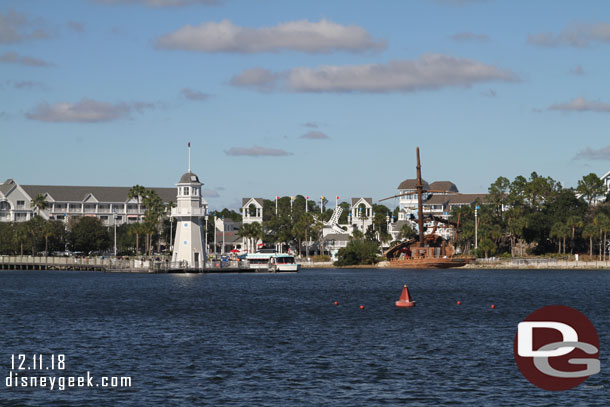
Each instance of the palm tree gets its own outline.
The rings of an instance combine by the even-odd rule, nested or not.
[[[242,224],[242,225],[237,233],[239,236],[243,238],[246,244],[246,250],[250,253],[251,239],[253,236],[253,232],[252,227],[253,223],[244,223],[246,224]]]
[[[44,210],[48,208],[49,204],[50,203],[46,200],[45,196],[39,193],[32,200],[30,206],[36,210],[36,215],[40,217],[40,210]]]
[[[562,239],[563,241],[563,252],[565,255],[565,241],[566,237],[570,234],[569,226],[561,222],[556,222],[552,227],[550,233],[550,237],[557,238],[558,240],[558,254],[561,254],[562,250]]]
[[[567,221],[568,226],[570,227],[572,232],[571,235],[571,241],[572,239],[571,245],[572,247],[571,252],[573,252],[575,236],[575,232],[576,228],[582,228],[584,224],[583,219],[579,216],[570,216]]]
[[[588,238],[589,240],[589,256],[593,258],[593,240],[597,235],[597,227],[591,224],[587,224],[583,229],[582,234],[583,238]]]
[[[605,236],[604,231],[608,228],[608,224],[610,223],[610,219],[606,215],[602,213],[598,213],[595,217],[593,221],[594,225],[596,226],[599,231],[600,242],[599,243],[599,260],[602,260],[602,253],[604,253],[604,259],[605,257],[605,243],[606,245],[605,237],[603,239],[602,236]],[[604,247],[602,251],[602,243]]]
[[[128,197],[130,200],[135,198],[138,204],[138,215],[140,211],[141,198],[142,199],[143,198],[146,192],[146,188],[142,186],[137,184],[131,188],[128,193]]]
[[[29,236],[28,227],[25,222],[20,222],[15,224],[14,228],[13,237],[14,242],[19,246],[20,250],[20,255],[23,256],[23,247]]]
[[[172,201],[170,201],[166,203],[165,208],[166,208],[165,215],[169,217],[170,225],[170,232],[169,241],[167,242],[167,246],[171,247],[173,243],[174,236],[173,235],[173,218],[171,215],[172,209],[176,207],[176,204]]]
[[[139,253],[139,236],[143,231],[142,224],[138,223],[134,223],[130,225],[128,233],[131,235],[135,235],[136,237],[136,249],[135,254],[138,255]]]
[[[143,196],[142,202],[145,208],[145,218],[146,240],[146,250],[150,256],[151,255],[152,249],[152,238],[154,233],[158,232],[161,218],[166,212],[165,207],[160,197],[152,190],[145,190]]]
[[[55,228],[53,227],[53,223],[50,222],[52,221],[49,221],[45,222],[42,228],[42,234],[45,239],[45,256],[48,256],[48,243],[49,237],[51,237],[55,235]]]

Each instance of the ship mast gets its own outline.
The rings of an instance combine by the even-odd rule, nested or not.
[[[416,187],[417,191],[418,207],[418,218],[419,238],[419,242],[423,247],[424,241],[423,218],[423,206],[422,202],[423,184],[421,174],[421,167],[419,151],[419,146],[416,150],[417,158],[417,168],[416,166],[417,174],[417,180]]]

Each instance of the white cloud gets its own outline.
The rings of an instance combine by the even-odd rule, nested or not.
[[[587,47],[594,43],[610,43],[610,24],[601,22],[595,23],[573,23],[562,30],[559,34],[549,33],[528,34],[527,42],[534,45],[552,47],[562,46],[583,47]]]
[[[221,0],[97,0],[98,3],[113,4],[138,4],[143,5],[149,7],[175,7],[193,5],[199,4],[202,5],[212,5],[219,4]]]
[[[0,43],[8,44],[21,42],[25,40],[36,39],[42,39],[47,38],[50,36],[48,32],[44,30],[42,20],[38,20],[35,22],[29,21],[27,17],[23,14],[11,10],[3,14],[0,11]]]
[[[238,75],[234,75],[230,81],[230,85],[249,88],[263,92],[267,92],[273,90],[278,80],[280,80],[283,75],[274,73],[272,71],[262,68],[254,68],[245,70]]]
[[[311,53],[326,53],[336,50],[355,52],[386,49],[386,41],[374,40],[364,28],[357,26],[346,26],[323,19],[319,22],[311,22],[307,20],[302,20],[283,23],[273,27],[252,28],[236,26],[230,20],[224,20],[220,22],[209,22],[196,26],[187,25],[158,39],[156,46],[165,49],[178,49],[205,52],[228,52],[241,53],[274,52],[290,50]]]
[[[0,58],[0,62],[5,63],[10,63],[36,67],[45,67],[52,66],[52,64],[40,59],[32,57],[26,56],[22,56],[15,52],[5,52]]]
[[[43,90],[48,88],[41,82],[37,81],[31,81],[27,80],[21,81],[17,81],[7,80],[6,84],[15,88],[16,89],[41,89]]]
[[[115,104],[97,101],[92,99],[84,98],[76,103],[62,102],[51,105],[45,102],[40,104],[26,114],[27,119],[48,122],[104,122],[116,120],[126,117],[133,111],[141,113],[143,110],[154,108],[155,104],[146,102],[120,103]]]
[[[386,64],[378,64],[343,66],[323,66],[316,68],[297,67],[285,72],[276,73],[260,68],[245,71],[231,79],[231,84],[263,90],[281,89],[297,92],[370,92],[374,93],[395,92],[409,92],[453,86],[469,86],[479,83],[494,81],[514,82],[520,80],[514,73],[473,60],[452,57],[439,54],[427,54],[416,60],[406,60],[392,61]],[[251,75],[254,70],[258,75]]]
[[[265,147],[255,146],[250,148],[242,147],[233,147],[225,151],[225,155],[236,156],[249,156],[253,157],[264,156],[287,156],[293,154],[281,149],[267,148]]]
[[[209,199],[210,198],[216,198],[220,197],[220,195],[216,190],[210,189],[204,189],[202,192],[202,196]]]
[[[311,131],[301,136],[300,137],[300,138],[312,140],[316,140],[329,139],[330,137],[324,133],[319,131]]]
[[[76,32],[81,32],[81,33],[85,31],[84,24],[81,23],[76,21],[68,21],[68,23],[66,24],[69,29]]]
[[[487,35],[483,34],[478,34],[470,32],[461,32],[454,34],[451,38],[454,40],[458,42],[467,42],[471,41],[480,42],[486,42],[490,39]]]
[[[197,90],[192,89],[188,88],[183,88],[181,91],[182,96],[187,99],[189,100],[196,101],[201,101],[206,100],[209,96],[209,95]]]
[[[568,102],[556,104],[551,105],[547,110],[554,110],[568,112],[591,112],[610,113],[610,104],[597,101],[589,101],[582,97],[577,97]]]
[[[575,155],[574,159],[581,159],[604,160],[610,160],[610,145],[599,149],[592,149],[588,147],[583,150]]]

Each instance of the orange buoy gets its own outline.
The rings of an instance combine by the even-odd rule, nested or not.
[[[395,302],[397,308],[398,307],[414,307],[416,303],[415,301],[412,301],[409,293],[407,285],[404,285],[401,295],[399,300]]]
[[[363,310],[365,309],[365,306],[364,305],[360,305],[360,309]]]
[[[461,305],[461,301],[458,300],[457,303],[457,305]]]

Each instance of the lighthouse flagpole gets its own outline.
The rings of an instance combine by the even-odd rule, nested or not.
[[[188,173],[192,172],[191,171],[191,157],[190,140],[188,143]]]

